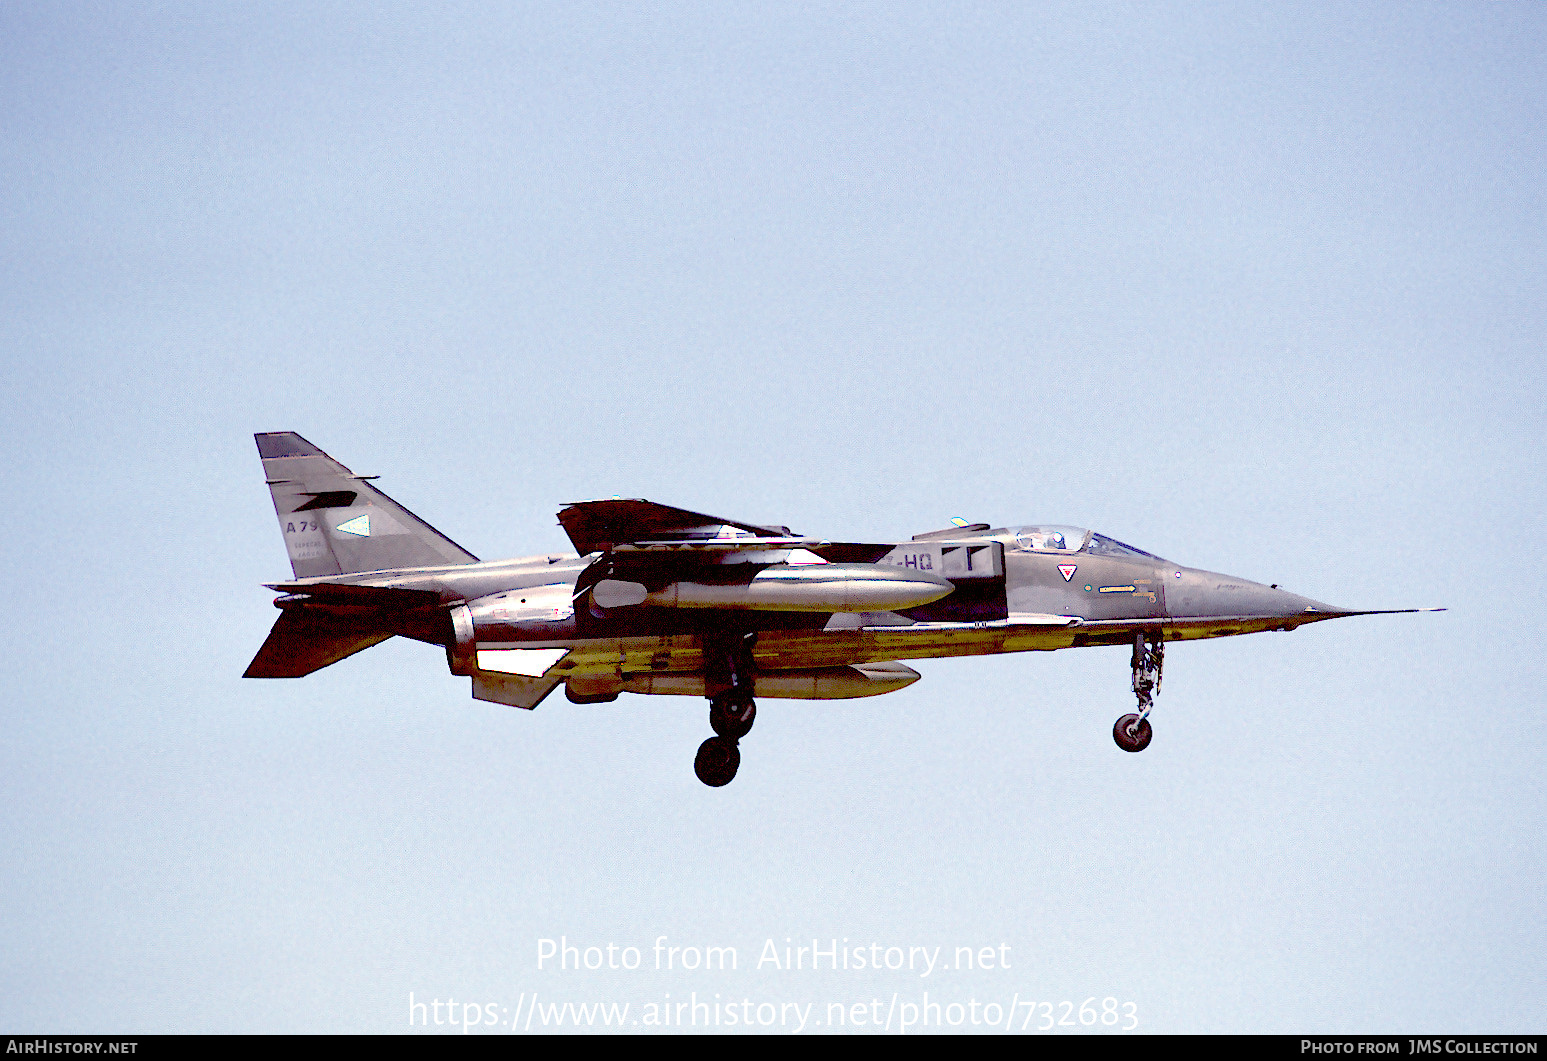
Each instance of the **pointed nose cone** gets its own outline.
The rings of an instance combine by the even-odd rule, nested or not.
[[[1194,569],[1171,568],[1166,579],[1166,611],[1172,618],[1259,617],[1290,617],[1313,613],[1338,611],[1331,606],[1283,590],[1227,575]]]

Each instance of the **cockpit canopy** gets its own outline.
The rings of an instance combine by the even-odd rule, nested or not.
[[[1027,552],[1061,554],[1085,553],[1091,555],[1136,559],[1160,560],[1151,554],[1086,529],[1066,526],[1045,525],[1019,527],[1010,529],[1015,549]]]
[[[1027,526],[1014,529],[1014,544],[1020,551],[1051,553],[1077,553],[1092,535],[1090,531],[1078,528],[1063,526]]]

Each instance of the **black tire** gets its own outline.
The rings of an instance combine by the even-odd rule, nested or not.
[[[1128,752],[1136,753],[1145,749],[1151,741],[1153,734],[1152,727],[1147,718],[1142,719],[1135,712],[1120,717],[1115,724],[1113,730],[1113,737],[1118,747]]]
[[[694,769],[699,780],[709,787],[722,787],[734,779],[739,768],[740,760],[739,748],[734,741],[721,737],[708,738],[701,745],[695,759]]]
[[[739,700],[734,693],[713,698],[710,707],[710,726],[719,737],[735,741],[747,735],[752,727],[756,716],[755,701],[749,696]]]

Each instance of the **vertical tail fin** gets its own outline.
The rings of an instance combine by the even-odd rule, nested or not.
[[[300,578],[399,568],[475,563],[477,558],[294,432],[256,433],[255,438],[295,577]]]

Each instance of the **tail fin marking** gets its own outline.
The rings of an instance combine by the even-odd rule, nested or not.
[[[295,578],[301,578],[400,568],[475,563],[477,558],[376,488],[364,477],[360,477],[294,432],[256,433],[255,438]]]

